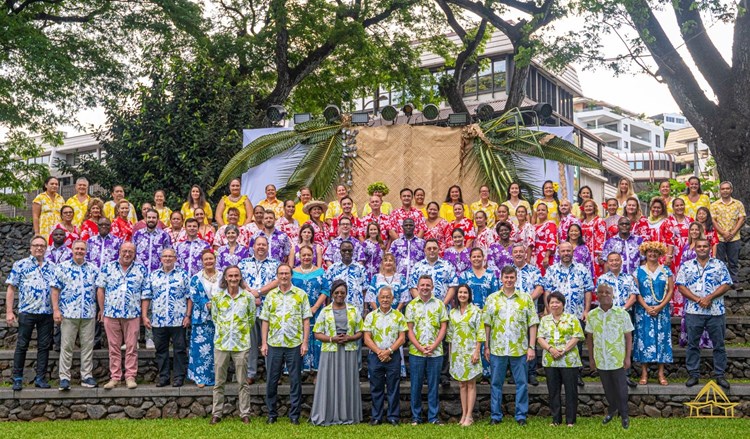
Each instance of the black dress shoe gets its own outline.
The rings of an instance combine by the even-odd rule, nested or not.
[[[295,419],[291,419],[290,422],[293,425],[300,425],[300,420],[297,418],[293,418]]]
[[[497,425],[502,423],[502,419],[496,420],[498,419],[491,419],[489,424],[492,425]]]
[[[210,421],[210,425],[214,425],[219,423],[221,420],[221,418],[217,416],[213,416]]]
[[[277,420],[275,417],[269,417],[266,422],[268,424],[275,424]]]
[[[370,426],[376,426],[381,424],[381,421],[377,419],[371,419],[369,423]]]
[[[528,380],[528,384],[532,386],[538,386],[539,384],[539,382],[536,376],[532,375],[533,376],[529,376]]]
[[[167,380],[159,380],[159,381],[156,385],[156,387],[165,387],[169,385],[169,381]]]
[[[718,377],[715,379],[717,384],[726,390],[729,390],[730,388],[730,383],[723,377]]]
[[[183,379],[175,379],[172,385],[172,387],[182,387],[184,383]]]
[[[577,378],[577,386],[582,387],[586,386],[585,385],[584,381],[583,381],[581,376],[579,375]]]
[[[626,430],[629,429],[630,424],[629,422],[629,418],[624,418],[626,419],[622,419],[622,428]]]
[[[613,419],[615,415],[613,414],[608,414],[603,418],[602,425],[605,425],[609,423]]]
[[[517,424],[522,427],[526,426],[527,425],[527,421],[525,419],[521,419],[517,421]]]
[[[392,419],[388,421],[390,425],[395,426],[399,426],[399,420],[393,419]]]
[[[688,387],[692,387],[698,384],[699,382],[699,378],[694,376],[690,376],[692,377],[689,377],[685,384],[687,388]]]
[[[244,416],[240,418],[243,424],[250,424],[250,418],[248,416]]]
[[[626,382],[628,387],[631,388],[637,388],[638,384],[631,379],[632,378],[627,378]]]

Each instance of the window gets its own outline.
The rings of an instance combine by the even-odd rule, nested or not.
[[[507,80],[506,69],[506,63],[505,58],[501,60],[497,60],[492,62],[493,82],[493,91],[506,91],[507,87],[506,80]]]
[[[675,118],[675,122],[680,124],[684,124],[685,123],[685,119],[683,118]]]
[[[671,116],[666,116],[666,122],[669,122],[673,123],[675,122],[675,118]]]
[[[492,64],[489,64],[486,68],[478,72],[477,85],[477,93],[488,93],[492,92],[493,83],[492,70]]]
[[[655,144],[656,148],[661,148],[661,139],[659,135],[655,135]]]
[[[624,141],[624,149],[629,149],[630,145],[629,147],[629,143],[628,141]]]
[[[635,163],[635,170],[643,170],[644,168],[644,163],[641,161],[639,161]]]
[[[623,124],[623,130],[624,132],[628,132],[629,128],[630,127],[626,124]]]

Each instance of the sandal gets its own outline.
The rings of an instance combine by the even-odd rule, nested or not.
[[[660,385],[665,386],[669,385],[669,384],[666,378],[662,376],[660,378],[659,376],[659,381]]]
[[[473,424],[473,418],[467,418],[462,425],[465,427],[467,427]]]

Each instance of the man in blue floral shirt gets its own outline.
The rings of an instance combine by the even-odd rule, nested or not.
[[[245,283],[249,292],[256,297],[256,317],[260,315],[263,300],[268,292],[277,287],[276,272],[280,262],[269,256],[269,242],[267,236],[257,236],[253,243],[253,256],[242,260],[238,265]],[[255,382],[261,341],[261,325],[260,320],[256,319],[250,335],[251,342],[247,362],[247,381],[250,385]]]
[[[59,390],[69,390],[71,376],[70,371],[72,363],[76,337],[79,338],[81,349],[81,386],[90,388],[96,387],[97,383],[92,374],[96,311],[96,281],[99,271],[95,265],[85,260],[87,245],[85,241],[77,240],[72,244],[73,260],[65,262],[56,267],[54,279],[51,286],[51,292],[54,321],[61,326],[61,348],[59,362]]]
[[[157,366],[159,375],[156,387],[163,387],[168,385],[170,380],[169,359],[169,345],[171,340],[173,348],[173,358],[174,376],[173,387],[179,387],[183,385],[187,367],[187,354],[186,329],[190,322],[192,304],[189,300],[189,279],[185,271],[176,266],[176,253],[172,248],[163,249],[161,256],[162,267],[151,273],[148,283],[142,295],[142,318],[145,327],[153,330]],[[151,319],[148,314],[150,304],[152,313]]]
[[[413,298],[418,294],[417,290],[418,280],[422,275],[429,275],[433,281],[434,288],[433,293],[434,297],[442,301],[447,305],[451,302],[455,294],[458,283],[458,278],[454,266],[445,260],[439,257],[440,248],[436,239],[428,239],[425,243],[424,252],[426,257],[414,265],[409,278],[409,288]]]
[[[50,388],[45,376],[54,325],[50,293],[50,285],[54,278],[54,266],[44,259],[47,242],[45,237],[37,235],[30,242],[30,256],[14,263],[10,273],[7,278],[6,309],[6,321],[9,327],[18,323],[18,336],[14,355],[13,368],[13,390],[18,391],[22,390],[23,384],[23,369],[29,344],[33,330],[37,329],[37,353],[35,387]],[[13,311],[14,296],[18,291],[18,317]]]
[[[129,389],[137,388],[136,380],[138,364],[138,339],[140,327],[141,303],[142,293],[148,282],[148,276],[146,268],[141,264],[135,262],[135,245],[131,242],[124,242],[120,248],[120,255],[118,260],[107,264],[102,268],[96,282],[97,286],[97,299],[100,309],[98,319],[103,321],[108,341],[109,355],[110,381],[104,385],[104,389],[112,389],[118,386],[122,377],[122,358],[121,347],[124,341],[125,347],[125,374],[126,384]]]
[[[685,306],[685,320],[687,331],[688,343],[686,353],[686,366],[690,377],[686,383],[686,387],[691,387],[699,383],[700,355],[699,340],[704,331],[707,331],[713,345],[714,374],[716,383],[728,390],[731,386],[724,376],[727,365],[727,359],[724,339],[726,328],[725,308],[723,296],[730,288],[732,284],[730,273],[725,264],[718,259],[710,257],[710,243],[704,239],[699,239],[695,245],[696,259],[687,262],[682,265],[677,276],[676,283],[680,292],[687,300]]]

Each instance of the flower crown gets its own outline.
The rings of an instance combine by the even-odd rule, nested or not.
[[[646,254],[648,251],[653,250],[658,252],[663,255],[667,253],[667,249],[665,244],[661,242],[655,241],[650,241],[642,243],[639,247],[639,249],[642,254]]]

